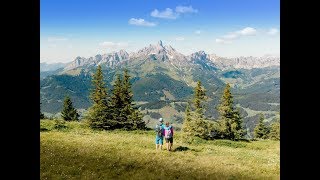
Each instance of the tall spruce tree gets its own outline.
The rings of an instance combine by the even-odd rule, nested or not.
[[[141,130],[146,129],[146,125],[144,121],[143,120],[143,114],[137,109],[133,108],[133,109],[132,113],[128,116],[130,118],[128,118],[131,126],[132,124],[132,127],[128,127],[134,130],[136,129],[140,129]]]
[[[192,136],[196,136],[202,138],[207,138],[208,134],[208,127],[206,122],[205,122],[203,110],[203,102],[205,99],[205,91],[203,87],[202,88],[201,83],[199,80],[194,90],[194,96],[193,103],[195,110],[196,111],[191,111],[189,106],[187,106],[185,120],[183,125],[183,129],[182,129],[186,136],[192,138]]]
[[[124,72],[123,76],[122,89],[123,104],[122,115],[123,115],[125,119],[124,128],[127,129],[135,129],[138,127],[134,124],[138,121],[139,114],[135,112],[135,111],[133,108],[133,94],[131,89],[130,76],[127,69],[125,69]]]
[[[88,120],[90,127],[96,129],[111,129],[113,126],[111,119],[109,107],[109,100],[106,87],[105,88],[105,83],[103,79],[103,75],[101,66],[99,65],[95,74],[93,75],[92,82],[93,87],[91,91],[90,98],[93,102],[93,104],[88,110],[87,116],[86,117]]]
[[[145,123],[142,118],[143,118],[143,114],[138,110],[140,109],[134,108],[133,95],[132,88],[131,90],[130,76],[127,69],[124,70],[124,71],[122,87],[122,93],[124,108],[123,107],[122,113],[125,118],[125,128],[128,129],[145,129]]]
[[[123,81],[123,89],[122,89],[124,105],[129,105],[131,106],[133,102],[133,94],[131,89],[130,76],[127,69],[124,70]]]
[[[264,121],[264,117],[262,113],[261,115],[260,113],[259,122],[254,129],[254,137],[256,138],[267,139],[268,137],[268,128],[263,121]]]
[[[114,128],[117,129],[125,129],[129,130],[138,129],[145,129],[145,123],[142,119],[143,115],[142,114],[139,110],[134,108],[133,95],[133,93],[131,89],[130,76],[128,73],[128,70],[124,70],[124,73],[122,79],[119,73],[117,76],[113,86],[110,105],[112,117],[112,122],[114,122]]]
[[[272,123],[270,129],[269,138],[273,140],[280,140],[280,115],[279,118],[277,118],[275,122]]]
[[[224,138],[234,140],[240,139],[242,138],[244,134],[244,130],[243,130],[241,117],[239,111],[235,110],[234,108],[233,101],[233,97],[231,93],[230,88],[231,88],[229,84],[227,84],[222,96],[220,106],[219,104],[218,109],[220,116],[220,121],[221,131],[220,133],[223,139]]]
[[[194,136],[192,127],[193,127],[192,123],[192,119],[191,115],[190,108],[189,104],[188,104],[185,111],[185,116],[184,121],[182,127],[183,132],[185,133],[185,137],[189,137]]]
[[[77,111],[73,106],[72,102],[69,96],[66,96],[64,100],[63,107],[62,112],[61,110],[61,115],[64,120],[69,121],[75,120],[79,120],[79,115]]]
[[[201,81],[199,81],[198,80],[197,85],[194,90],[194,100],[193,100],[196,111],[202,118],[203,115],[203,105],[202,101],[203,102],[205,98],[205,91],[201,84]]]
[[[117,74],[115,82],[114,82],[112,91],[110,107],[111,108],[112,118],[114,122],[114,128],[117,129],[123,128],[125,126],[127,117],[126,116],[123,112],[123,110],[125,106],[124,102],[123,89],[122,82],[120,74]]]
[[[246,133],[246,131],[243,126],[243,122],[242,118],[240,114],[240,110],[239,109],[235,109],[237,110],[234,110],[233,119],[231,125],[231,130],[233,133],[234,140],[235,139],[239,139],[243,138],[243,137]]]

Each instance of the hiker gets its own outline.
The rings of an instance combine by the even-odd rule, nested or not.
[[[164,127],[164,135],[166,142],[167,146],[167,150],[170,151],[171,151],[173,143],[173,127],[168,123],[170,122],[166,122],[165,126]]]
[[[163,119],[161,118],[159,118],[159,123],[157,124],[155,129],[156,133],[156,140],[155,138],[156,144],[156,150],[158,150],[160,146],[160,150],[162,150],[163,140],[164,130]]]

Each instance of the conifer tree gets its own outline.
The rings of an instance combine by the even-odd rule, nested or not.
[[[69,96],[66,96],[64,100],[63,108],[61,112],[61,115],[64,120],[68,121],[75,120],[79,120],[79,115],[77,111],[73,106],[72,102]]]
[[[122,114],[124,117],[125,122],[124,127],[127,129],[135,129],[138,127],[136,123],[138,123],[139,119],[140,114],[133,109],[133,94],[131,89],[130,76],[127,69],[124,70],[124,71],[122,87],[123,106]]]
[[[269,136],[269,138],[273,140],[280,140],[280,120],[278,119],[273,123],[271,125]]]
[[[110,102],[111,108],[112,118],[115,123],[113,124],[115,125],[114,128],[119,129],[119,128],[123,128],[127,118],[125,114],[122,112],[125,110],[123,110],[125,106],[124,103],[123,91],[122,82],[120,75],[118,74],[116,77],[116,79],[113,86],[111,98],[111,104]]]
[[[189,104],[188,104],[185,111],[185,118],[182,126],[182,130],[185,134],[186,137],[190,137],[195,135],[191,133],[193,132],[192,127],[193,125],[191,124],[192,122],[190,108]]]
[[[264,118],[263,114],[260,114],[259,122],[256,126],[254,130],[254,137],[256,138],[267,139],[268,137],[268,129],[266,125],[265,125],[263,121],[264,121]]]
[[[123,81],[123,89],[122,89],[124,105],[134,105],[132,104],[133,100],[133,94],[131,89],[130,76],[127,69],[124,70]]]
[[[223,139],[224,138],[234,140],[240,139],[242,138],[244,134],[244,130],[243,130],[241,117],[239,111],[234,109],[233,101],[233,97],[230,90],[230,86],[231,85],[227,84],[222,96],[220,106],[219,104],[218,109],[220,116],[220,126],[221,131],[220,133]]]
[[[196,111],[202,118],[203,115],[203,106],[202,102],[204,101],[205,97],[205,91],[202,87],[201,85],[201,81],[198,81],[194,91],[195,95],[194,96],[194,100],[193,100]]]
[[[124,71],[122,87],[122,94],[124,107],[122,111],[122,113],[125,118],[125,125],[124,125],[126,129],[145,129],[145,123],[143,120],[143,116],[139,109],[135,108],[134,109],[133,93],[131,88],[130,77],[130,76],[127,69],[124,70]]]
[[[134,108],[133,95],[131,88],[130,77],[129,73],[128,75],[128,70],[125,70],[123,76],[122,80],[119,74],[117,77],[113,87],[111,99],[111,104],[113,120],[114,120],[116,125],[115,128],[123,128],[128,130],[137,129],[145,129],[145,123],[142,119],[142,114],[139,110]]]
[[[129,118],[130,125],[132,125],[131,129],[135,130],[136,129],[142,129],[140,130],[146,129],[146,125],[144,121],[143,120],[143,114],[137,109],[133,109],[132,113],[130,114],[128,120]]]
[[[202,88],[201,83],[199,80],[194,90],[194,96],[193,103],[195,110],[194,112],[190,110],[189,104],[188,107],[187,105],[185,120],[183,124],[183,132],[185,133],[186,137],[190,137],[195,136],[202,138],[207,138],[208,134],[208,128],[207,124],[204,119],[203,110],[203,102],[205,99],[205,91],[203,87]]]
[[[191,124],[193,124],[194,132],[195,136],[205,139],[207,138],[209,134],[208,125],[205,120],[202,114],[200,114],[196,112],[193,117],[194,117],[194,122]]]
[[[233,119],[231,126],[231,130],[233,133],[234,140],[235,139],[240,139],[244,136],[246,132],[243,126],[243,121],[241,116],[240,113],[239,109],[235,109],[237,110],[234,110]]]
[[[93,104],[88,110],[87,118],[90,126],[91,127],[95,129],[111,129],[113,126],[111,119],[109,105],[109,101],[106,86],[105,88],[105,83],[103,80],[103,75],[101,66],[99,65],[96,72],[93,76],[92,81],[93,88],[91,91],[90,98],[93,102]]]

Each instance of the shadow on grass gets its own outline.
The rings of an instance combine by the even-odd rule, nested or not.
[[[40,128],[40,132],[45,132],[50,130],[46,128]]]
[[[245,139],[241,139],[237,141],[242,142],[252,143],[251,142],[251,140]]]
[[[185,151],[190,150],[190,148],[182,146],[179,146],[173,150],[174,152],[179,151]]]

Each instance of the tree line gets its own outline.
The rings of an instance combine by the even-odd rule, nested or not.
[[[264,123],[264,116],[265,115],[261,114],[260,115],[259,121],[254,130],[254,137],[260,139],[265,139],[280,140],[280,123],[279,119],[275,119],[277,120],[268,126]]]
[[[128,73],[128,70],[124,70],[123,77],[118,73],[110,95],[108,94],[108,90],[105,85],[101,66],[99,65],[96,72],[92,78],[92,83],[93,87],[91,90],[89,98],[93,101],[92,106],[88,108],[88,110],[84,117],[85,120],[91,128],[96,129],[102,129],[106,130],[119,129],[133,130],[140,129],[146,129],[146,125],[142,118],[143,116],[139,109],[136,108],[133,99],[133,93],[131,89],[130,76]],[[73,106],[72,102],[69,96],[66,96],[64,100],[63,107],[61,114],[63,120],[70,121],[75,121],[79,120],[79,115],[77,111]],[[40,109],[40,119],[44,118],[43,114]]]
[[[183,134],[184,139],[188,142],[192,141],[194,137],[197,137],[205,139],[222,139],[239,140],[243,139],[247,131],[244,129],[243,122],[239,109],[235,108],[230,88],[231,88],[229,84],[227,84],[224,90],[221,98],[220,103],[217,108],[219,113],[219,118],[215,121],[209,120],[204,117],[204,104],[207,98],[205,93],[206,91],[202,86],[199,80],[194,90],[194,96],[191,103],[188,104],[185,111],[185,117],[182,128]],[[280,140],[280,125],[279,121],[272,124],[268,128],[263,122],[263,116],[262,116],[254,131],[255,138]]]

